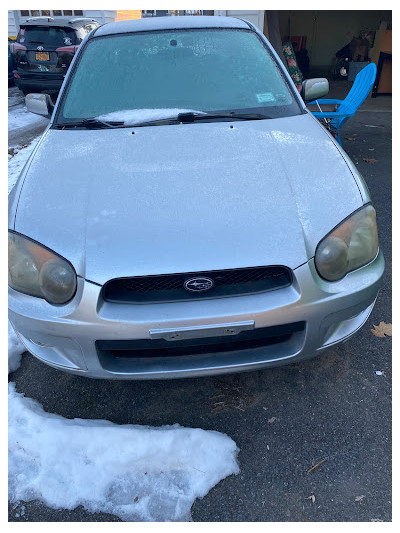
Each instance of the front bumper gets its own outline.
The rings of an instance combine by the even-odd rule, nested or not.
[[[369,316],[381,285],[384,268],[383,255],[380,251],[374,261],[364,267],[350,273],[341,281],[332,283],[322,280],[315,271],[313,259],[294,270],[294,280],[292,286],[266,293],[217,299],[155,304],[118,304],[106,302],[102,299],[100,286],[78,277],[78,290],[73,300],[66,305],[55,307],[42,300],[19,293],[9,288],[9,318],[24,345],[34,356],[53,367],[84,376],[109,379],[153,379],[182,378],[253,370],[295,362],[312,357],[333,345],[347,339],[361,327]],[[198,353],[190,355],[160,355],[159,349],[146,356],[117,356],[115,351],[106,351],[98,347],[118,341],[128,347],[140,340],[145,342],[154,337],[154,331],[189,332],[192,337],[203,328],[228,328],[232,324],[253,324],[255,329],[279,327],[290,330],[293,324],[303,323],[301,327],[294,328],[292,333],[278,337],[270,344],[250,348],[232,349],[215,353]]]

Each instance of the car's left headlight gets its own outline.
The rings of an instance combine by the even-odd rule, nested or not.
[[[346,219],[321,241],[316,248],[315,261],[316,268],[320,276],[329,281],[336,281],[343,278],[347,273],[367,264],[374,259],[378,252],[378,238],[376,220],[376,213],[374,208],[368,204],[357,211]]]
[[[36,242],[15,232],[9,231],[8,236],[9,259],[8,270],[8,283],[10,287],[17,291],[36,297],[43,298],[52,304],[63,304],[69,301],[74,295],[76,291],[76,274],[74,269],[68,261]]]

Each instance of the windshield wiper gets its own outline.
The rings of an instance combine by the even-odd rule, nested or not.
[[[88,119],[84,119],[82,120],[83,124],[90,126],[102,127],[113,128],[124,125],[124,121],[104,121],[100,119],[94,118],[90,118]]]
[[[59,123],[54,126],[58,129],[71,129],[75,128],[98,129],[125,127],[130,127],[153,126],[166,124],[187,123],[192,123],[196,121],[219,119],[242,120],[256,120],[267,119],[271,117],[257,113],[242,113],[231,111],[233,112],[209,113],[193,113],[189,112],[185,113],[179,113],[176,117],[172,117],[147,121],[127,126],[124,121],[105,121],[95,118],[88,118],[73,122]]]
[[[124,121],[113,121],[107,122],[99,119],[93,118],[88,119],[83,119],[79,121],[67,123],[60,123],[56,125],[58,129],[80,128],[81,127],[89,129],[95,129],[116,128],[124,125]]]
[[[265,115],[257,113],[240,113],[232,111],[233,112],[209,113],[182,113],[178,114],[177,118],[180,122],[185,123],[189,123],[200,120],[206,120],[212,118],[218,119],[219,118],[224,118],[244,120],[259,120],[271,118]]]
[[[267,119],[272,118],[266,115],[257,113],[241,113],[233,111],[231,112],[209,113],[193,113],[189,112],[185,113],[179,113],[176,118],[172,117],[141,122],[131,125],[134,127],[164,125],[180,123],[192,123],[196,121],[218,119],[243,120],[258,120]]]

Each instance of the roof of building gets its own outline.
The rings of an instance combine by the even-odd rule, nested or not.
[[[122,21],[105,24],[96,30],[95,35],[96,37],[100,36],[132,32],[136,32],[160,30],[189,29],[198,28],[221,28],[248,29],[249,25],[244,21],[240,19],[232,17],[214,16],[167,16],[165,17],[149,17],[141,19]]]

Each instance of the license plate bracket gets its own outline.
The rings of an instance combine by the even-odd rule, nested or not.
[[[149,330],[150,338],[153,339],[163,339],[167,341],[172,341],[190,339],[194,339],[221,336],[233,336],[238,334],[243,331],[255,329],[255,324],[253,320],[250,321],[237,322],[222,324],[176,328],[157,329]]]

